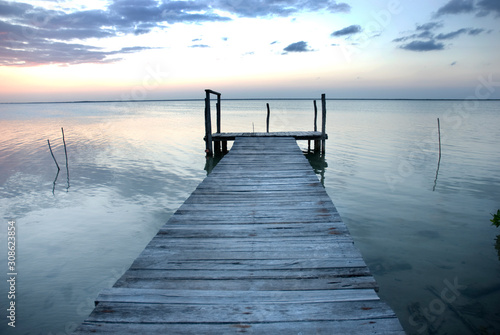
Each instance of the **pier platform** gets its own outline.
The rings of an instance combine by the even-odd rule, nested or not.
[[[212,141],[234,141],[238,137],[291,137],[297,140],[319,140],[328,139],[328,135],[324,135],[322,132],[312,131],[294,131],[290,132],[249,132],[217,133],[212,134]]]
[[[113,287],[102,291],[97,298],[95,309],[77,330],[76,334],[105,333],[132,334],[404,334],[400,323],[392,309],[378,297],[376,283],[335,207],[293,137],[237,137],[230,151],[172,216]]]

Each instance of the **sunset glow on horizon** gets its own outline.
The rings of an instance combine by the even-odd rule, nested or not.
[[[222,92],[224,98],[309,98],[325,92],[329,98],[441,98],[464,99],[474,95],[477,86],[489,82],[489,98],[500,98],[500,1],[495,0],[383,1],[336,1],[288,0],[277,3],[268,1],[223,1],[97,0],[85,2],[66,1],[0,1],[0,102],[107,100],[134,100],[203,98],[203,89],[211,88]]]

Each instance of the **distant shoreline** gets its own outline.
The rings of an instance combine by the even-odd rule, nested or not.
[[[204,99],[197,98],[199,99],[164,99],[142,100],[106,100],[98,101],[100,100],[65,101],[43,102],[0,102],[0,105],[17,104],[71,104],[110,103],[131,103],[154,102],[181,102],[204,101]],[[427,99],[405,98],[328,98],[325,100],[336,101],[500,101],[500,99]],[[320,100],[317,98],[230,98],[226,99],[220,99],[224,101],[290,101],[292,100],[303,101]]]

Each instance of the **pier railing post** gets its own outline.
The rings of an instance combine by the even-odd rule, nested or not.
[[[317,129],[317,105],[316,100],[313,101],[314,105],[314,130],[316,133]]]
[[[217,96],[216,111],[217,109],[217,133],[221,133],[221,97],[219,93]]]
[[[266,129],[267,133],[269,133],[269,129],[270,117],[270,108],[269,103],[266,104],[267,108],[267,114],[266,125]]]
[[[213,155],[212,144],[212,138],[211,121],[210,100],[210,90],[206,90],[205,107],[205,127],[206,153],[207,157],[209,157]]]
[[[210,98],[210,94],[214,94],[217,95],[216,112],[216,121],[217,133],[221,133],[221,93],[219,93],[209,89],[206,89],[205,108],[205,129],[206,137],[205,135],[206,145],[206,152],[207,156],[213,156],[214,151],[212,149],[212,134],[211,119]],[[216,141],[215,146],[215,151],[220,154],[220,141]],[[223,150],[227,151],[227,142],[223,141]]]
[[[313,100],[314,110],[314,132],[317,132],[317,105],[316,100]],[[308,140],[308,151],[310,151],[311,147],[311,140]],[[316,140],[314,144],[315,146],[315,150],[317,149],[319,145],[317,141]]]
[[[324,94],[323,93],[321,97],[322,103],[322,154],[324,157],[325,152],[326,138],[326,95]]]
[[[217,96],[216,111],[217,133],[221,134],[221,96],[220,94],[216,94]],[[220,154],[221,150],[221,142],[219,141],[215,141],[214,144],[214,151],[216,154]]]

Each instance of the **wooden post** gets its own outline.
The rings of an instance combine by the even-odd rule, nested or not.
[[[216,105],[217,111],[217,131],[220,135],[221,131],[221,95],[220,93],[216,93],[217,97],[217,107]],[[223,154],[227,153],[227,141],[222,141],[222,152]],[[221,145],[220,140],[215,143],[216,147],[215,149],[219,154],[221,151],[220,147]]]
[[[225,154],[228,152],[227,147],[227,141],[222,141],[222,153]]]
[[[313,100],[314,108],[314,132],[318,131],[317,130],[317,107],[316,100]],[[311,140],[308,140],[308,151],[310,151],[311,147]],[[316,141],[315,144],[315,150],[316,152],[317,145]]]
[[[221,133],[221,116],[220,99],[220,95],[217,95],[216,110],[216,123],[217,133]],[[215,155],[219,155],[221,151],[221,145],[220,141],[214,141],[214,153]]]
[[[212,144],[212,139],[211,122],[210,101],[210,91],[206,89],[205,108],[205,132],[206,148],[205,153],[206,151],[206,156],[209,157],[213,155]]]
[[[216,140],[214,142],[214,153],[215,155],[219,155],[221,151],[221,142]]]
[[[220,94],[217,94],[217,101],[216,105],[217,115],[217,133],[221,133],[221,98]]]
[[[314,151],[315,153],[320,151],[321,141],[319,140],[314,140]]]
[[[316,133],[317,129],[317,107],[316,100],[314,100],[314,130]]]
[[[206,89],[205,108],[205,130],[206,134],[205,138],[206,142],[206,152],[207,156],[213,156],[212,143],[212,134],[211,121],[210,98],[210,94],[214,94],[217,95],[217,102],[216,106],[217,112],[217,118],[216,122],[217,132],[221,133],[220,132],[221,128],[221,93],[219,93],[209,89]],[[216,146],[216,151],[220,152],[220,141],[217,141]]]
[[[269,133],[269,129],[270,115],[270,108],[269,103],[265,104],[267,105],[267,114],[266,127],[267,133]]]
[[[324,94],[323,93],[321,97],[322,101],[322,154],[324,157],[325,152],[326,138],[326,95]]]

